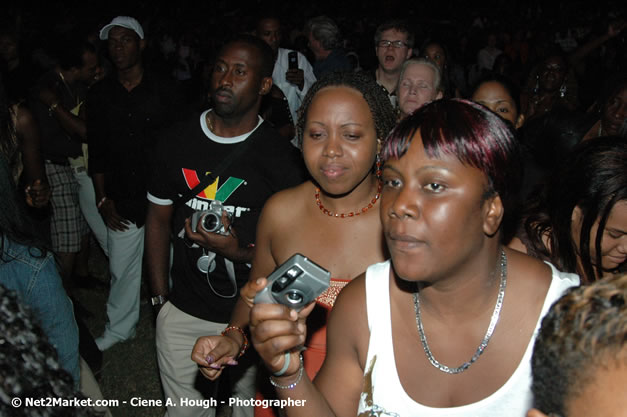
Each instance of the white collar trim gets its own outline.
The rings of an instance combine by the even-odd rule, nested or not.
[[[200,116],[200,125],[204,133],[208,138],[214,142],[222,144],[233,144],[242,142],[246,140],[264,121],[262,117],[258,115],[258,122],[256,126],[250,131],[244,134],[238,136],[232,137],[222,137],[215,134],[208,127],[206,119],[207,115],[213,109],[210,109],[203,112]]]

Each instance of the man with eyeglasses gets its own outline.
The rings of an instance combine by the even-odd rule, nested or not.
[[[374,75],[377,83],[384,87],[388,95],[393,106],[397,108],[398,102],[395,91],[399,78],[402,64],[412,56],[413,50],[414,36],[405,22],[398,20],[393,20],[384,23],[377,28],[374,38],[375,44],[375,50],[378,60],[378,66],[374,71]]]

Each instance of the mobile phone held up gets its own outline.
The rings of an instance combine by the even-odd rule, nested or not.
[[[262,291],[257,294],[254,300],[255,304],[262,303],[277,303],[285,305],[295,310],[299,311],[313,301],[330,285],[330,272],[315,263],[304,256],[297,253],[291,257],[274,271],[268,278],[268,284]]]
[[[288,69],[298,69],[298,61],[297,52],[295,51],[290,51],[288,54]]]

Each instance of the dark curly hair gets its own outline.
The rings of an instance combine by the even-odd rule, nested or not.
[[[374,79],[364,74],[352,72],[334,72],[325,76],[319,80],[310,88],[305,97],[298,112],[297,132],[299,145],[302,145],[304,128],[306,123],[307,113],[314,96],[322,89],[326,87],[337,86],[344,86],[352,88],[360,92],[369,106],[375,125],[377,138],[384,140],[395,125],[396,119],[396,114],[385,91],[382,86],[378,85]]]
[[[552,307],[542,321],[542,325],[535,342],[532,360],[532,390],[534,397],[534,407],[546,414],[569,416],[568,403],[580,394],[589,384],[594,383],[595,372],[601,367],[613,367],[612,363],[627,364],[627,273],[606,278],[587,286],[570,288]]]
[[[97,416],[98,414],[90,407],[79,404],[75,407],[67,407],[60,405],[37,407],[25,403],[25,398],[54,398],[67,400],[86,399],[81,393],[74,390],[72,378],[58,363],[56,350],[48,341],[41,327],[37,324],[28,308],[20,304],[15,292],[11,291],[0,285],[0,357],[0,415],[5,416],[45,417],[84,416]],[[12,398],[20,398],[23,402],[21,407],[17,408],[10,403]]]

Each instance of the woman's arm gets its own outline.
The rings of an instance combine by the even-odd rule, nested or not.
[[[300,371],[299,348],[304,343],[306,335],[305,319],[312,309],[313,304],[298,313],[284,306],[275,304],[263,304],[255,305],[251,312],[251,331],[254,346],[271,372],[276,372],[282,369],[285,364],[285,352],[290,352],[290,363],[284,375],[280,377],[272,377],[279,400],[300,400],[300,404],[287,404],[284,409],[289,417],[324,416],[356,416],[362,386],[363,372],[362,364],[367,354],[369,334],[365,306],[365,288],[363,279],[358,278],[346,287],[337,299],[328,324],[327,334],[328,348],[324,363],[313,384],[305,373]]]
[[[20,141],[20,147],[22,154],[22,160],[26,182],[26,191],[27,203],[32,206],[38,208],[47,205],[50,197],[50,188],[45,171],[43,159],[41,153],[40,137],[37,124],[30,110],[23,106],[15,106],[16,118],[16,131]]]

